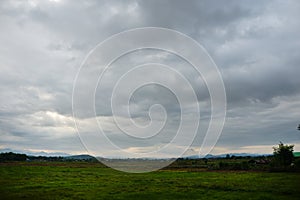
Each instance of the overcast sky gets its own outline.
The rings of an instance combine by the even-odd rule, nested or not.
[[[295,149],[300,152],[300,132],[296,129],[300,121],[300,5],[299,1],[170,1],[91,1],[52,0],[46,1],[27,0],[29,1],[0,1],[0,149],[8,148],[17,150],[30,151],[63,152],[72,154],[87,153],[76,132],[72,111],[72,92],[74,79],[84,58],[96,45],[112,35],[129,29],[143,27],[162,27],[177,30],[193,38],[205,48],[218,67],[223,78],[227,97],[227,116],[223,131],[215,147],[211,153],[215,154],[243,152],[250,153],[271,153],[273,147],[281,141],[284,143],[295,144]],[[209,95],[203,81],[198,79],[188,65],[177,57],[165,52],[150,50],[146,50],[142,52],[138,51],[118,60],[111,66],[111,70],[104,79],[105,91],[112,90],[115,81],[120,77],[127,66],[134,66],[147,62],[157,62],[176,67],[189,79],[196,91],[202,112],[199,133],[190,149],[190,154],[196,154],[200,147],[203,136],[200,132],[206,130],[210,104]],[[180,110],[172,93],[165,88],[152,86],[139,89],[132,97],[131,113],[141,124],[147,123],[148,109],[154,102],[163,105],[168,113],[168,123],[164,129],[165,133],[154,139],[151,144],[164,144],[178,126],[178,116]],[[99,91],[96,95],[96,104],[97,118],[106,124],[105,128],[118,145],[132,151],[141,151],[141,148],[153,148],[147,142],[138,144],[125,142],[111,125],[112,115],[105,98],[101,95],[106,94]],[[83,116],[79,120],[89,128],[96,126]],[[84,96],[77,101],[85,102]]]

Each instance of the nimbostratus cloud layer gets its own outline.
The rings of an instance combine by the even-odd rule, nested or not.
[[[187,1],[89,1],[85,2],[69,1],[8,1],[0,3],[0,70],[0,147],[5,148],[74,153],[86,152],[77,136],[73,120],[71,103],[73,82],[80,65],[87,53],[97,44],[112,35],[129,29],[148,26],[170,28],[186,34],[204,46],[219,68],[225,84],[228,105],[226,123],[222,134],[212,153],[236,152],[267,153],[272,151],[271,147],[280,141],[295,144],[299,150],[300,136],[296,129],[300,119],[300,57],[299,14],[300,5],[299,1],[242,1]],[[185,75],[196,89],[201,111],[201,117],[199,134],[188,153],[193,154],[198,151],[208,124],[210,113],[210,97],[203,79],[197,77],[189,65],[177,56],[162,51],[145,50],[134,52],[117,60],[112,66],[104,78],[104,90],[96,94],[96,111],[98,120],[102,120],[106,128],[119,145],[124,145],[112,126],[111,110],[106,107],[105,92],[111,90],[112,84],[123,72],[127,66],[132,66],[147,62],[157,62],[172,66]],[[145,124],[149,121],[148,110],[153,103],[161,103],[169,114],[168,122],[165,128],[165,137],[159,138],[157,146],[150,146],[146,143],[137,145],[125,144],[128,151],[139,152],[143,151],[142,147],[155,149],[169,138],[172,131],[178,127],[179,111],[178,103],[172,94],[164,88],[155,86],[147,86],[137,91],[132,97],[130,107],[132,116],[141,124]],[[83,115],[80,119],[83,125],[91,129],[95,126],[88,117]],[[164,74],[152,74],[160,77]],[[82,103],[87,100],[82,96]],[[114,157],[114,152],[108,154]]]

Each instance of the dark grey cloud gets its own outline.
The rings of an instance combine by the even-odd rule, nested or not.
[[[83,2],[66,0],[56,1],[9,1],[0,3],[0,71],[0,148],[39,149],[54,151],[78,152],[83,149],[77,137],[72,120],[71,100],[73,81],[81,62],[89,51],[97,44],[113,34],[132,28],[147,26],[156,26],[174,29],[189,35],[205,47],[219,68],[225,83],[228,103],[228,115],[224,130],[216,149],[244,150],[242,146],[271,145],[279,141],[300,144],[300,138],[294,130],[300,119],[300,78],[299,17],[300,2],[296,1],[261,1],[257,2],[249,1],[145,1],[91,1]],[[136,118],[143,116],[147,118],[149,105],[160,100],[166,107],[174,123],[178,112],[176,100],[159,89],[147,88],[136,93],[131,105]],[[149,59],[176,65],[178,70],[185,74],[196,89],[197,95],[203,111],[202,115],[203,130],[207,130],[207,124],[210,112],[209,96],[203,80],[197,78],[187,64],[172,56],[159,56],[160,52],[153,52]],[[121,59],[115,65],[145,63],[138,58],[151,54],[145,52]],[[107,77],[107,86],[105,92],[111,89],[111,80],[118,77],[124,68],[115,67]],[[99,116],[109,117],[111,113],[105,101],[98,101]],[[200,146],[203,134],[194,143],[195,148]],[[154,94],[162,99],[151,98]],[[84,96],[80,101],[85,102]],[[90,124],[85,120],[83,124]]]

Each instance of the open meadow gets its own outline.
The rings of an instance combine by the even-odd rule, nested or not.
[[[286,173],[282,172],[278,173],[247,171],[187,171],[186,169],[164,170],[149,173],[133,174],[121,172],[108,168],[97,162],[9,162],[5,163],[0,163],[0,189],[1,199],[265,199],[263,200],[272,199],[299,199],[300,193],[300,173]]]

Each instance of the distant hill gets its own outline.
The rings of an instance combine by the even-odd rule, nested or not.
[[[64,159],[69,160],[92,160],[97,159],[95,157],[85,154],[81,155],[76,155],[64,157]]]

